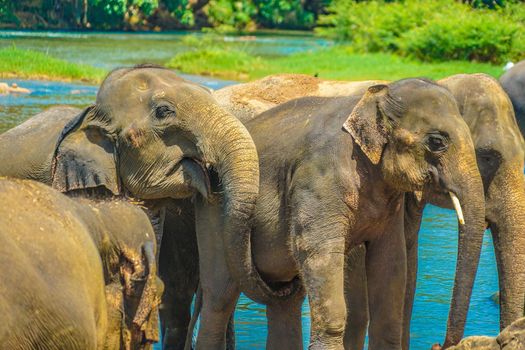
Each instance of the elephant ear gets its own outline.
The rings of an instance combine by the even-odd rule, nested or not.
[[[116,142],[109,134],[104,127],[104,123],[97,119],[97,110],[96,106],[90,106],[68,123],[63,130],[56,145],[52,164],[52,186],[62,192],[103,187],[115,195],[120,194],[120,185],[117,170],[117,163]]]
[[[349,116],[343,125],[343,129],[350,133],[356,143],[373,164],[378,164],[381,158],[382,152],[388,138],[385,119],[380,109],[380,101],[388,94],[388,86],[382,84],[369,87],[365,94],[354,108]]]

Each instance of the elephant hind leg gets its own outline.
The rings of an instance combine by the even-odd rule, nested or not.
[[[198,335],[197,344],[197,349],[225,349],[226,345],[226,334],[229,322],[236,305],[239,293],[235,284],[230,281],[226,286],[216,282],[211,285],[203,285],[203,305],[201,315],[201,324]]]
[[[295,350],[303,350],[301,312],[304,299],[304,294],[300,293],[290,300],[269,304],[266,311],[268,322],[268,335],[266,348],[270,350],[284,349]]]
[[[226,346],[226,334],[229,321],[234,310],[240,293],[238,285],[231,277],[225,258],[222,235],[222,209],[218,206],[202,205],[198,204],[196,212],[196,227],[198,244],[200,280],[202,291],[202,304],[201,319],[196,348],[206,350],[224,350]]]
[[[176,215],[177,211],[174,209],[167,212],[162,244],[160,248],[159,273],[165,287],[160,310],[163,338],[163,350],[184,350],[191,314],[191,305],[194,294],[197,289],[199,272],[198,267],[198,256],[195,229],[191,219],[181,215]]]

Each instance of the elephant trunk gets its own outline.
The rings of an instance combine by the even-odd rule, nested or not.
[[[473,155],[465,154],[466,163],[456,166],[455,169],[460,169],[458,186],[452,190],[460,202],[453,205],[458,213],[458,228],[459,232],[458,243],[458,251],[455,278],[452,298],[447,327],[447,331],[444,346],[445,348],[458,343],[463,335],[472,291],[480,256],[485,225],[484,197],[482,181]],[[458,204],[462,207],[464,222],[463,224],[458,211]]]
[[[500,297],[500,329],[502,330],[524,314],[525,294],[525,248],[522,243],[525,236],[525,186],[523,174],[515,172],[517,174],[510,174],[506,172],[505,176],[496,176],[489,190],[488,196],[495,199],[486,202],[490,203],[494,202],[493,207],[487,208],[487,216],[493,237],[498,270]]]
[[[281,290],[272,290],[262,279],[255,267],[253,261],[250,234],[251,236],[251,222],[259,189],[259,162],[255,145],[247,130],[239,120],[218,108],[213,113],[217,121],[215,125],[207,125],[206,129],[210,131],[208,136],[202,140],[208,140],[210,157],[214,159],[212,163],[222,184],[223,194],[224,229],[223,236],[227,264],[230,272],[242,291],[250,298],[261,303],[266,303],[274,298],[284,296]]]

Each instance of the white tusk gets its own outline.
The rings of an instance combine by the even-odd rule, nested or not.
[[[454,208],[457,214],[459,223],[462,225],[466,224],[465,223],[465,222],[461,206],[460,202],[458,198],[453,192],[449,192]]]

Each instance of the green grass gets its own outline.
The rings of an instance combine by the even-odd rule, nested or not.
[[[36,51],[19,49],[15,47],[0,48],[0,78],[15,78],[38,79],[70,81],[80,81],[92,83],[99,83],[105,77],[106,71],[87,65],[76,64],[52,57],[41,52]]]
[[[165,65],[185,73],[196,74],[241,81],[247,81],[278,73],[300,73],[318,76],[325,79],[346,80],[366,80],[370,79],[387,80],[395,80],[408,77],[426,77],[437,79],[459,73],[468,73],[483,72],[498,78],[503,72],[501,67],[483,63],[456,61],[425,63],[385,53],[375,53],[361,54],[355,53],[347,46],[335,46],[331,48],[279,57],[261,57],[250,54],[248,50],[207,42],[206,45],[198,45],[196,49],[178,54]],[[82,81],[92,83],[100,83],[107,71],[90,66],[72,63],[49,56],[41,52],[7,47],[0,50],[0,78],[21,78],[72,81]]]
[[[434,79],[438,79],[458,73],[474,73],[483,72],[498,78],[503,72],[501,67],[483,63],[476,63],[461,61],[452,61],[432,63],[424,63],[386,53],[356,54],[347,46],[335,46],[331,48],[311,52],[299,53],[283,57],[271,58],[257,57],[243,51],[219,47],[203,48],[178,54],[169,61],[166,65],[185,73],[208,75],[228,79],[245,81],[260,78],[267,75],[279,73],[300,73],[318,76],[325,79],[346,80],[366,80],[370,79],[393,80],[409,77],[426,77]]]

